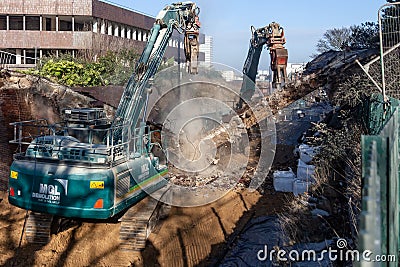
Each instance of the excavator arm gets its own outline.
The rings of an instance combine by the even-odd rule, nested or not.
[[[157,16],[146,45],[137,63],[135,71],[130,78],[121,98],[112,126],[114,127],[113,140],[114,144],[122,141],[123,135],[131,136],[135,131],[141,115],[145,112],[148,94],[146,87],[149,80],[156,72],[162,61],[163,56],[166,50],[174,29],[181,33],[185,34],[185,54],[189,72],[193,74],[197,74],[198,42],[198,37],[200,25],[198,19],[199,9],[194,2],[180,2],[165,7]]]
[[[248,52],[243,68],[243,80],[240,92],[241,98],[237,107],[241,109],[243,102],[250,100],[254,93],[255,89],[255,81],[260,58],[263,47],[266,45],[270,51],[271,63],[271,68],[274,73],[274,84],[280,83],[283,76],[286,83],[287,50],[284,48],[285,40],[283,28],[276,22],[273,22],[266,26],[256,29],[253,26],[251,27],[252,35]],[[285,72],[281,77],[280,71]]]
[[[240,93],[241,94],[241,98],[238,106],[241,107],[244,101],[249,101],[253,95],[255,88],[254,88],[257,71],[261,54],[263,47],[267,42],[267,27],[263,27],[256,30],[252,25],[251,29],[252,33],[252,38],[250,39],[250,43],[248,52],[243,68],[243,80]]]

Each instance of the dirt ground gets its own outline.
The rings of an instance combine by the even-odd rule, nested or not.
[[[257,191],[251,192],[246,189],[239,189],[228,192],[224,197],[213,203],[204,206],[192,208],[172,208],[168,217],[159,223],[148,239],[145,250],[141,252],[126,252],[119,249],[119,222],[75,222],[67,225],[63,231],[52,235],[50,242],[44,246],[28,244],[23,237],[20,248],[19,245],[26,212],[9,204],[6,192],[0,192],[0,266],[7,266],[169,266],[208,266],[217,264],[227,252],[248,221],[254,217],[275,214],[284,210],[284,204],[292,194],[278,193],[274,192],[271,179],[267,179],[262,195]],[[274,166],[281,165],[288,161],[292,152],[292,147],[277,147],[277,155]]]
[[[262,205],[264,209],[258,211],[258,215],[274,212],[282,200],[283,194],[277,194],[268,201],[259,202],[261,196],[257,191],[252,193],[245,190],[237,192],[232,191],[218,201],[205,206],[193,208],[172,208],[169,217],[162,221],[150,236],[145,250],[139,253],[119,251],[119,223],[102,223],[82,222],[73,224],[66,230],[52,236],[50,243],[44,246],[27,244],[24,237],[20,248],[19,244],[24,221],[25,211],[10,205],[7,200],[7,192],[0,193],[0,250],[0,266],[190,266],[201,265],[206,266],[217,258],[222,257],[228,240],[234,231],[239,231],[250,217],[255,215],[254,205]]]
[[[284,210],[286,201],[290,198],[292,194],[277,193],[273,190],[272,181],[270,177],[262,190],[251,192],[246,189],[238,189],[230,191],[222,198],[215,202],[204,206],[193,208],[172,208],[168,217],[162,221],[149,237],[146,247],[143,252],[126,252],[119,249],[119,223],[110,221],[104,222],[92,222],[88,221],[74,222],[66,225],[62,231],[52,235],[50,242],[45,246],[29,244],[21,236],[26,212],[9,204],[6,192],[0,192],[0,266],[166,266],[212,266],[217,264],[225,255],[248,221],[254,217],[279,213]],[[293,147],[277,147],[274,167],[290,166],[293,155]]]

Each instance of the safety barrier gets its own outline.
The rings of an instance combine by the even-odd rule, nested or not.
[[[383,5],[378,12],[380,47],[380,56],[363,66],[360,65],[382,94],[378,96],[373,96],[368,104],[368,109],[364,114],[368,122],[369,135],[362,136],[362,179],[363,183],[362,194],[362,208],[360,222],[358,250],[363,252],[368,251],[373,252],[369,262],[363,256],[357,266],[398,266],[399,262],[400,235],[399,228],[399,205],[400,199],[399,188],[399,131],[399,105],[400,93],[399,89],[400,49],[400,2]],[[379,255],[381,261],[377,260]]]
[[[399,69],[400,65],[399,61],[400,57],[400,2],[383,5],[378,12],[379,29],[380,37],[380,51],[382,56],[380,59],[381,63],[380,70],[380,74],[382,81],[381,83],[384,96],[388,95],[395,98],[400,99],[399,82]]]
[[[373,260],[375,256],[383,256],[384,259],[389,259],[390,255],[394,261],[370,262],[362,258],[359,266],[398,266],[399,234],[399,157],[399,115],[398,100],[391,99],[392,105],[388,108],[380,101],[375,101],[374,104],[370,104],[370,114],[387,114],[383,128],[381,123],[376,123],[376,120],[369,118],[371,131],[377,133],[374,135],[366,135],[362,136],[362,177],[363,181],[362,198],[362,209],[360,221],[359,242],[359,251],[371,251],[374,256],[370,256]]]

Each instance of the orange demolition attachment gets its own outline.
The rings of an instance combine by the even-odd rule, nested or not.
[[[288,52],[284,45],[286,42],[284,35],[284,31],[282,27],[276,22],[271,22],[267,27],[268,32],[267,45],[270,51],[271,63],[271,68],[273,72],[273,81],[274,87],[278,87],[282,82],[287,83],[287,72],[286,72],[288,57]]]

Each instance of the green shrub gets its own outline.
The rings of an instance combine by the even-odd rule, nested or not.
[[[104,56],[100,56],[97,61],[88,61],[81,58],[74,58],[68,54],[58,57],[52,56],[42,59],[37,69],[32,69],[24,72],[29,74],[42,76],[59,83],[69,86],[82,86],[86,87],[93,86],[98,86],[111,84],[116,85],[124,85],[132,74],[134,70],[137,54],[134,50],[125,50],[127,51],[113,52],[109,51]]]
[[[84,64],[62,59],[57,61],[50,59],[45,63],[39,71],[39,75],[52,79],[54,79],[60,83],[70,86],[92,86],[105,85],[101,77],[103,68],[97,63]]]

